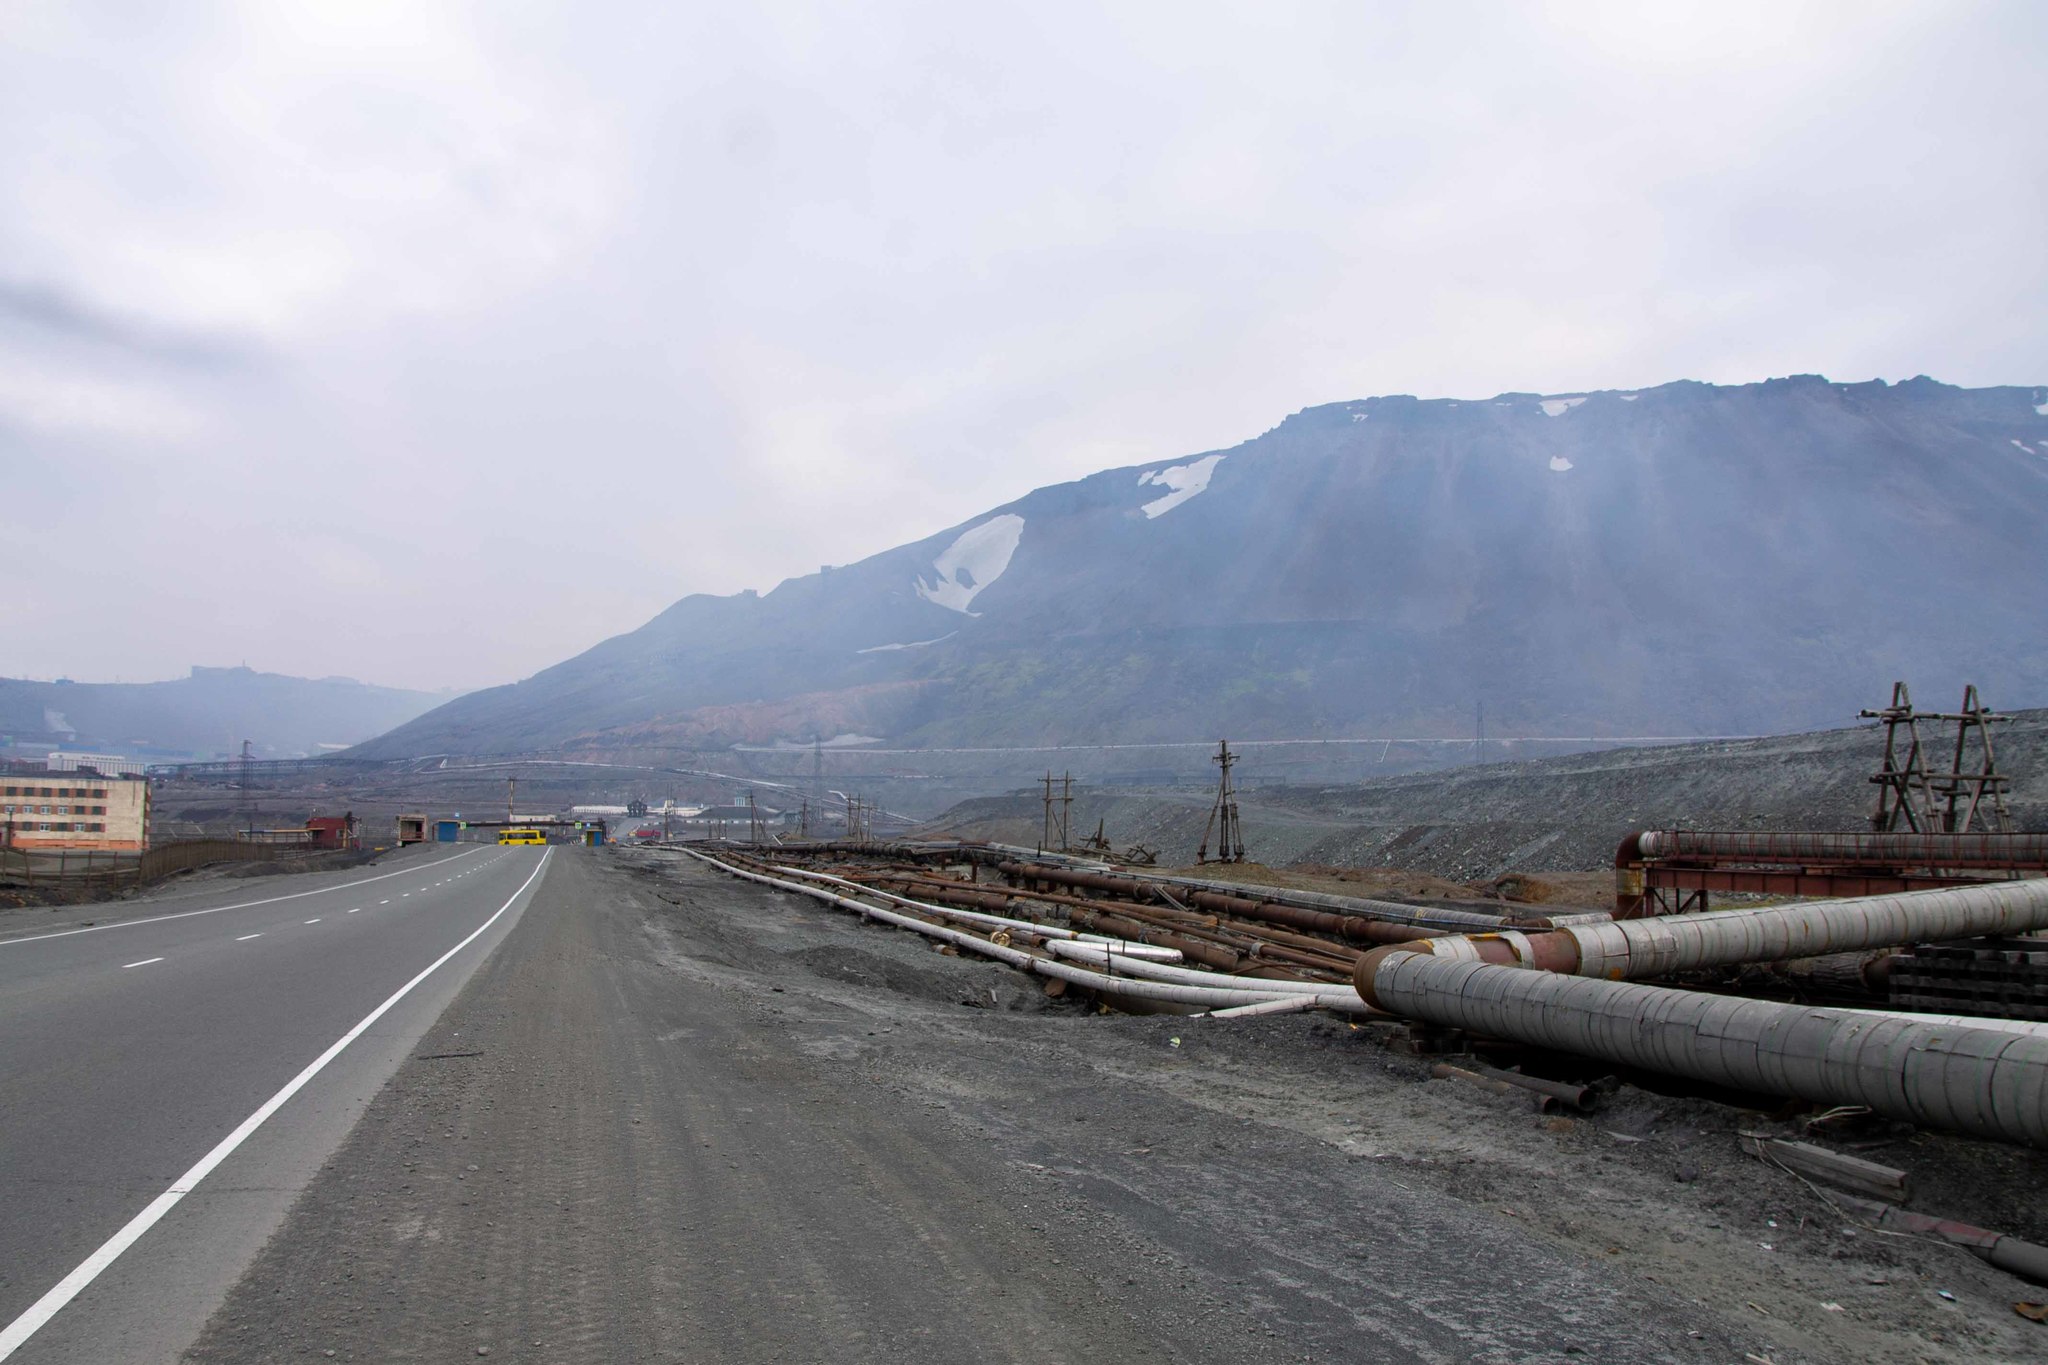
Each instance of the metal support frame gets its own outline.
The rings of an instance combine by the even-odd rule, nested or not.
[[[1219,789],[1198,851],[1197,864],[1211,862],[1236,863],[1246,860],[1232,770],[1239,757],[1228,749],[1227,739],[1219,743],[1219,752],[1212,760],[1220,766]],[[1217,837],[1217,855],[1212,861],[1208,852],[1212,835]]]

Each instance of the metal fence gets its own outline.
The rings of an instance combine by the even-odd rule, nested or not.
[[[182,870],[213,863],[233,861],[269,861],[305,855],[299,847],[258,844],[222,839],[197,839],[164,844],[141,853],[94,850],[58,850],[0,849],[0,885],[23,887],[36,892],[66,892],[84,900],[95,893],[142,885]]]

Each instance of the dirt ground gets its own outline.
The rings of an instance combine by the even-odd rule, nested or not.
[[[1387,1029],[1309,1015],[1230,1021],[1101,1013],[1005,968],[937,953],[921,937],[731,880],[675,853],[576,850],[319,1177],[189,1358],[211,1362],[316,1359],[708,1360],[1739,1361],[1864,1363],[2036,1361],[2048,1354],[2048,1329],[2014,1313],[2013,1302],[2048,1297],[1957,1249],[1860,1227],[1811,1185],[1738,1151],[1739,1131],[1797,1136],[1799,1120],[1624,1085],[1590,1118],[1541,1117],[1520,1101],[1428,1075],[1431,1061],[1390,1051]],[[2048,1242],[2048,1153],[1889,1130],[1860,1154],[1912,1172],[1916,1207]]]

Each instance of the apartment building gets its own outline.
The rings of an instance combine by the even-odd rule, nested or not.
[[[28,850],[142,851],[147,845],[149,783],[139,777],[108,777],[87,771],[0,772],[0,846]]]

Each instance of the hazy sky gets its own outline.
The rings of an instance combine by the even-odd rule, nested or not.
[[[1049,481],[1234,444],[1306,405],[1386,393],[1466,396],[1809,373],[1973,384],[2048,382],[2048,4],[1280,4],[509,4],[0,3],[0,528],[12,573],[0,603],[0,675],[142,680],[221,663],[432,688],[508,682],[639,623],[682,594],[756,588],[918,538]]]

